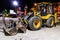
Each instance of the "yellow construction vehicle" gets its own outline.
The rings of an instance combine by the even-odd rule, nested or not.
[[[25,19],[24,19],[26,23],[27,25],[28,23],[28,27],[32,30],[36,30],[40,29],[42,25],[47,25],[45,26],[50,27],[54,26],[56,17],[56,13],[53,12],[53,8],[52,3],[46,2],[40,2],[42,3],[38,3],[36,4],[35,2],[35,5],[32,9],[31,7],[32,12],[29,12],[28,15],[26,15]]]

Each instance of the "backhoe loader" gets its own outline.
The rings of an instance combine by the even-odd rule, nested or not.
[[[50,28],[51,27],[53,27],[55,25],[56,13],[54,13],[52,3],[48,2],[42,2],[38,3],[36,5],[36,2],[33,8],[31,8],[31,12],[28,13],[24,19],[25,23],[29,26],[26,27],[28,27],[32,30],[37,30],[41,28],[43,24],[44,25],[45,25]]]

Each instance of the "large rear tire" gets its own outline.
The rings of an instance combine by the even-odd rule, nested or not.
[[[28,27],[32,30],[37,30],[41,28],[42,24],[42,19],[38,16],[33,16],[35,17],[31,17],[31,19],[29,21],[29,26]]]
[[[48,28],[49,27],[50,28],[54,26],[55,22],[55,21],[54,17],[50,17],[47,21],[46,23]]]

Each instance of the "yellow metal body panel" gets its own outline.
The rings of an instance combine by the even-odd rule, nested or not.
[[[37,13],[35,9],[34,11],[34,15],[35,17]]]
[[[41,3],[45,4],[49,4],[49,2],[42,2],[37,4],[43,4]]]
[[[55,20],[55,24],[57,20],[57,13],[54,13]]]
[[[47,19],[51,16],[53,16],[51,14],[47,14],[46,16],[37,15],[39,16],[43,19]]]

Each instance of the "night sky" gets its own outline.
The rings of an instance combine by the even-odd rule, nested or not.
[[[13,1],[15,0],[0,0],[0,11],[4,10],[5,9],[9,10],[10,9],[14,9],[14,5],[13,7],[12,2]],[[20,7],[21,5],[22,9],[23,9],[25,5],[28,5],[28,9],[29,8],[34,5],[32,4],[35,2],[41,2],[43,0],[17,0],[19,4]]]

